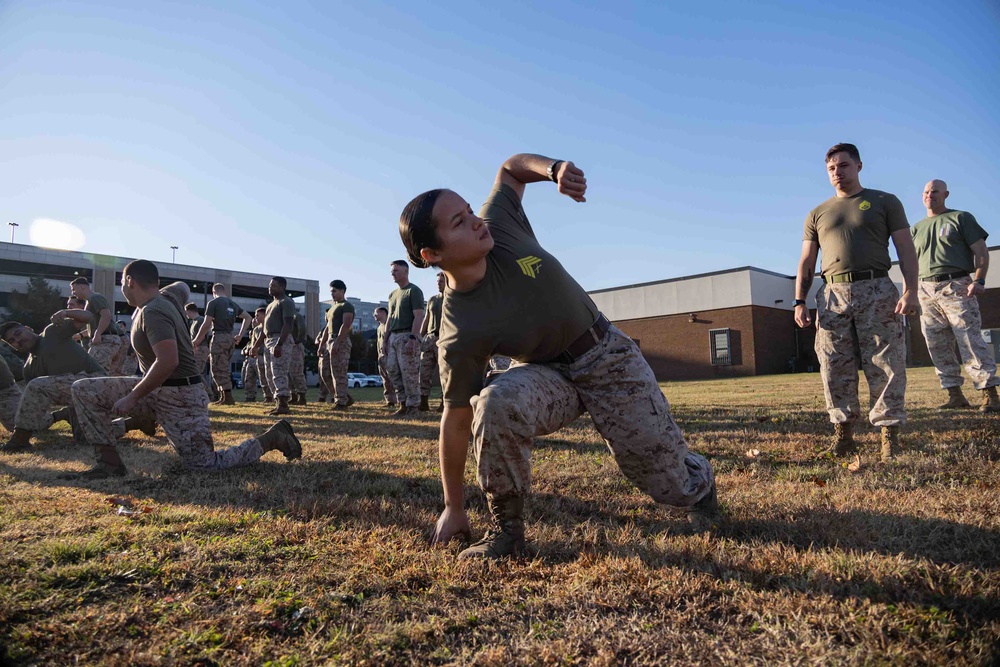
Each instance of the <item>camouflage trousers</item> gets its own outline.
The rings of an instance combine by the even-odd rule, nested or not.
[[[201,375],[205,374],[206,365],[209,361],[211,350],[210,344],[203,344],[194,348],[195,364],[198,370],[198,374]]]
[[[234,348],[234,338],[233,333],[213,332],[210,355],[210,366],[214,384],[219,391],[232,391],[232,380],[230,366]]]
[[[981,317],[977,298],[967,296],[967,290],[972,278],[966,277],[958,280],[919,283],[918,295],[922,311],[920,322],[930,355],[942,388],[958,387],[963,384],[960,365],[955,353],[956,345],[961,361],[977,390],[1000,384],[996,376],[996,365],[992,352],[981,335]]]
[[[270,367],[264,357],[263,347],[258,355],[254,359],[256,360],[258,381],[264,394],[264,400],[269,402],[273,400],[273,396],[270,379]]]
[[[385,404],[392,404],[400,402],[395,388],[390,377],[387,366],[388,360],[387,356],[380,356],[377,363],[379,374],[383,383],[383,393]]]
[[[87,378],[103,378],[103,373],[77,373],[34,378],[25,385],[15,420],[15,425],[19,428],[31,431],[44,431],[53,424],[51,413],[53,406],[72,406],[71,387],[76,381]]]
[[[281,357],[275,356],[274,352],[280,339],[280,335],[275,334],[267,336],[263,349],[265,362],[268,368],[268,380],[273,398],[290,397],[290,391],[288,382],[290,357],[289,350],[291,344],[287,343],[282,346]]]
[[[8,387],[0,389],[0,424],[8,431],[13,431],[15,427],[15,420],[22,396],[22,390],[17,384],[13,384]]]
[[[869,386],[870,400],[869,421],[876,426],[902,425],[906,421],[905,402],[906,377],[905,364],[905,343],[901,324],[894,311],[900,293],[888,277],[849,283],[825,283],[817,293],[817,331],[814,348],[820,364],[827,409],[832,423],[854,422],[861,416],[858,394],[858,373],[859,361]],[[860,360],[855,350],[860,349]]]
[[[332,342],[328,347],[330,362],[330,372],[332,380],[335,403],[339,405],[347,405],[349,396],[348,371],[350,358],[353,344],[350,338],[345,338],[341,343],[335,346]]]
[[[242,374],[243,386],[246,400],[251,401],[256,401],[258,384],[257,358],[245,356],[242,369]]]
[[[438,353],[437,342],[438,338],[437,334],[427,334],[420,344],[420,361],[419,376],[420,396],[429,396],[431,388],[433,384],[440,384],[438,366]]]
[[[112,376],[124,376],[124,366],[126,354],[128,350],[128,343],[124,337],[116,335],[102,334],[99,344],[89,344],[88,353]]]
[[[387,367],[393,385],[396,391],[399,404],[414,407],[419,405],[419,346],[415,343],[413,352],[407,352],[407,345],[412,340],[406,332],[396,332],[391,335],[388,342]]]
[[[669,405],[651,370],[634,342],[612,325],[602,341],[572,364],[516,364],[500,375],[472,401],[474,446],[478,464],[477,479],[485,492],[499,496],[527,494],[531,480],[531,454],[534,438],[555,432],[580,416],[587,410],[626,478],[658,502],[675,506],[691,506],[710,492],[714,481],[713,469],[703,456],[690,452],[679,428],[671,416]]]
[[[297,393],[304,393],[308,390],[305,378],[304,353],[304,345],[301,343],[291,343],[282,351],[289,354],[289,381],[290,391]]]
[[[198,470],[219,470],[248,465],[257,461],[263,454],[262,444],[255,438],[248,439],[239,445],[218,451],[214,449],[207,406],[209,399],[203,383],[194,385],[175,387],[159,387],[139,401],[129,416],[138,417],[154,417],[186,466]],[[112,410],[115,402],[129,394],[142,378],[97,378],[76,381],[72,387],[72,396],[80,430],[87,445],[116,445],[116,435],[111,423],[114,417]]]
[[[329,349],[327,345],[323,345],[318,348],[318,372],[320,384],[320,400],[334,393],[333,384],[333,379],[331,374]]]

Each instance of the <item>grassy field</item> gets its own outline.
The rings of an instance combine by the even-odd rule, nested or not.
[[[715,535],[690,535],[681,511],[658,506],[625,482],[587,417],[539,443],[534,454],[535,485],[526,515],[534,558],[497,564],[456,562],[457,545],[431,549],[426,540],[441,505],[436,453],[437,413],[410,420],[394,420],[380,407],[380,389],[355,390],[359,403],[346,416],[321,403],[296,408],[292,420],[304,444],[304,459],[289,465],[275,452],[251,468],[215,474],[186,473],[164,438],[130,437],[120,446],[131,475],[123,479],[83,484],[56,480],[57,473],[90,467],[91,453],[71,444],[66,429],[44,433],[33,453],[0,456],[0,636],[12,664],[211,665],[409,664],[538,665],[759,664],[995,664],[1000,654],[1000,416],[938,412],[932,407],[944,397],[929,369],[910,371],[910,422],[903,431],[904,455],[890,465],[878,463],[878,432],[862,428],[860,466],[816,457],[829,435],[818,374],[667,384],[663,387],[692,448],[708,455],[716,470],[725,520]],[[271,422],[261,403],[211,409],[217,445],[233,445]],[[470,457],[467,475],[469,506],[478,532],[487,524]]]

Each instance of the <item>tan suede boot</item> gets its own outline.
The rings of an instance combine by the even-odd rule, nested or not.
[[[495,523],[487,532],[483,539],[461,552],[458,557],[462,559],[488,558],[497,559],[507,556],[521,557],[527,554],[524,536],[523,509],[523,496],[508,496],[500,499],[489,494],[488,499],[489,508]]]
[[[269,451],[277,450],[282,452],[287,460],[291,460],[301,458],[302,452],[302,445],[295,435],[291,425],[287,420],[282,419],[275,423],[268,430],[257,437],[265,453]]]
[[[832,445],[824,451],[824,454],[831,454],[836,457],[843,457],[857,452],[858,448],[853,436],[853,424],[850,422],[834,423],[834,439]]]
[[[1000,412],[1000,396],[998,396],[997,387],[993,386],[982,390],[982,402],[979,410],[984,413],[995,412]]]
[[[899,432],[899,425],[893,426],[883,426],[881,429],[881,458],[882,462],[890,462],[900,453]]]
[[[713,480],[712,487],[707,495],[687,509],[688,521],[696,532],[706,532],[716,527],[719,522],[720,514],[716,486]]]
[[[957,387],[949,387],[945,390],[948,392],[948,399],[946,403],[938,406],[938,409],[945,410],[969,408],[971,405],[965,397],[961,387],[955,386]]]
[[[0,446],[0,452],[11,453],[27,451],[32,449],[30,442],[33,432],[26,429],[15,427],[8,441]]]
[[[123,477],[127,475],[127,471],[114,445],[97,445],[94,450],[97,455],[97,464],[86,472],[60,475],[60,479],[81,480],[93,480],[106,479],[112,477]]]

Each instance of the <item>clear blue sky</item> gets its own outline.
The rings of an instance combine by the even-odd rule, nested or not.
[[[488,193],[498,166],[512,152],[536,152],[575,161],[589,176],[588,204],[573,203],[545,183],[529,187],[524,204],[541,240],[588,290],[749,265],[794,274],[805,213],[832,194],[822,163],[826,147],[843,140],[859,145],[863,161],[862,184],[898,194],[912,223],[923,217],[920,190],[931,177],[949,181],[952,206],[972,211],[1000,244],[1000,5],[994,0],[812,3],[686,2],[399,2],[181,2],[0,0],[0,223],[17,222],[19,243],[35,219],[63,220],[83,230],[85,251],[170,261],[170,245],[179,245],[178,262],[348,283],[350,296],[383,300],[391,289],[388,262],[404,255],[396,226],[401,207],[413,196],[431,187],[451,187],[477,207]],[[413,270],[414,281],[429,292],[435,283],[431,271]]]

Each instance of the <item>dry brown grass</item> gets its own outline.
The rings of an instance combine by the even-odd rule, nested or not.
[[[128,439],[121,450],[132,472],[127,479],[85,484],[58,481],[57,473],[90,465],[89,453],[69,445],[67,431],[45,433],[33,454],[0,456],[0,636],[13,662],[28,664],[473,664],[477,665],[666,664],[986,664],[997,659],[1000,631],[999,418],[970,411],[942,415],[930,407],[943,397],[929,369],[910,371],[910,423],[904,430],[905,455],[889,466],[876,463],[877,432],[865,431],[861,470],[815,457],[828,435],[818,375],[793,375],[664,385],[692,447],[708,455],[716,468],[726,521],[714,536],[689,535],[681,512],[656,505],[624,481],[587,418],[540,442],[535,453],[535,487],[528,514],[534,559],[497,564],[457,563],[454,548],[432,549],[425,541],[440,506],[434,416],[406,422],[391,419],[377,406],[375,389],[359,391],[364,402],[346,417],[316,403],[294,411],[307,454],[294,465],[271,453],[255,467],[212,475],[184,472],[163,437]],[[261,405],[212,409],[219,444],[233,444],[270,423]],[[467,476],[473,519],[481,531],[486,520],[470,463]],[[138,513],[118,515],[109,498],[129,501]]]

